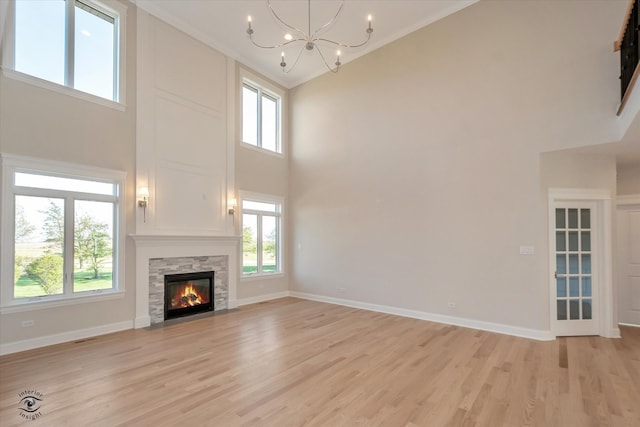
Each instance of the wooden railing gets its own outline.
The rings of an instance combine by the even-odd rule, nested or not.
[[[614,44],[614,51],[620,51],[620,60],[621,72],[620,76],[621,84],[621,103],[617,114],[620,115],[633,88],[640,72],[638,65],[640,58],[640,24],[638,4],[638,0],[630,0],[620,33],[619,37]]]

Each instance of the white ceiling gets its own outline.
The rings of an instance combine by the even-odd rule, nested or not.
[[[304,52],[297,66],[287,75],[279,67],[281,51],[285,51],[286,61],[291,65],[302,48],[301,44],[291,45],[283,49],[261,49],[252,45],[246,33],[248,15],[252,16],[255,40],[265,44],[275,44],[283,42],[284,31],[270,13],[265,0],[132,0],[141,8],[227,55],[252,68],[286,87],[291,88],[320,75],[327,71],[316,51]],[[374,31],[370,42],[362,48],[352,49],[342,49],[341,63],[345,64],[352,60],[474,3],[479,0],[346,0],[340,16],[333,27],[324,33],[323,37],[348,44],[357,44],[366,39],[367,15],[372,14]],[[272,6],[282,19],[294,26],[306,30],[308,26],[307,0],[272,0]],[[335,14],[341,2],[337,0],[311,0],[311,26],[313,31],[330,20]],[[336,47],[321,48],[328,63],[334,64]]]

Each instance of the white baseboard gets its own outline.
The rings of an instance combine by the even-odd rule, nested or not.
[[[138,329],[141,328],[149,327],[151,323],[150,318],[150,316],[146,315],[148,316],[144,316],[136,317],[134,321],[134,328]]]
[[[77,330],[25,340],[0,344],[0,355],[4,355],[33,349],[56,344],[88,338],[124,330],[132,329],[134,326],[134,321],[124,321],[95,327]]]
[[[640,328],[640,324],[636,324],[628,323],[619,322],[618,324],[622,326],[624,326]],[[619,333],[619,328],[618,331]]]
[[[247,298],[241,299],[236,300],[237,306],[241,306],[251,304],[263,302],[267,301],[286,297],[291,296],[291,292],[287,291],[280,292],[262,295],[254,297]]]
[[[451,325],[498,333],[543,341],[550,341],[556,338],[550,331],[531,329],[489,322],[480,321],[469,319],[430,313],[414,310],[404,309],[396,307],[373,304],[300,292],[290,291],[290,296],[298,298],[328,303],[395,315]]]

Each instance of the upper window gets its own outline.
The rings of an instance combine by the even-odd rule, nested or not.
[[[282,114],[282,97],[275,91],[243,78],[242,89],[242,141],[247,144],[277,153],[282,153],[282,122],[281,118]]]
[[[243,259],[243,276],[282,273],[281,258],[281,222],[282,202],[273,198],[255,195],[242,198]]]
[[[3,283],[12,284],[11,289],[3,288],[3,301],[28,302],[95,294],[118,289],[118,259],[121,180],[117,178],[69,175],[54,171],[15,165],[4,172],[6,177],[3,217],[5,221],[6,238],[12,240],[13,244],[2,244],[10,253],[11,262],[4,258],[3,271],[13,271],[12,280]]]
[[[55,0],[41,1],[15,0],[12,62],[14,70],[51,82],[114,101],[119,102],[120,14],[100,3],[90,0]]]

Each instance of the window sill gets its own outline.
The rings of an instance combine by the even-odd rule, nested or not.
[[[55,299],[38,300],[37,297],[24,300],[25,301],[14,302],[10,305],[0,307],[0,314],[8,314],[60,307],[112,300],[117,299],[122,299],[125,295],[125,291],[106,291],[102,292],[95,292],[88,295],[83,295],[68,297],[63,297]]]
[[[8,68],[2,67],[3,75],[8,78],[48,90],[61,94],[71,96],[86,101],[111,108],[120,111],[126,111],[126,105],[122,103],[113,101],[69,87],[45,80]]]
[[[240,277],[240,280],[244,282],[244,281],[249,282],[259,280],[266,280],[270,279],[283,278],[285,277],[285,273],[266,273],[250,275],[244,275]]]
[[[284,159],[285,158],[284,154],[269,150],[241,141],[240,142],[240,146],[243,148],[260,153],[278,158]]]

